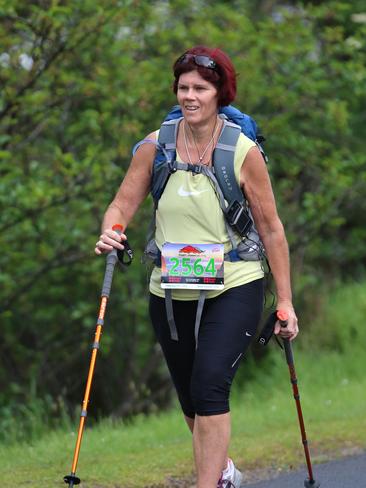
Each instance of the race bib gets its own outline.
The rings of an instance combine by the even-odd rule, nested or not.
[[[162,248],[161,285],[162,288],[208,289],[224,289],[224,244],[189,244],[165,243]]]

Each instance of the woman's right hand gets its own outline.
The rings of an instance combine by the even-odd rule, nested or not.
[[[119,234],[110,228],[106,228],[100,236],[98,241],[96,242],[95,249],[95,254],[99,255],[110,252],[114,248],[123,250],[124,248],[122,242],[127,240],[127,236],[123,233]]]

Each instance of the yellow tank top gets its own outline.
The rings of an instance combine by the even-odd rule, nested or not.
[[[231,244],[226,228],[223,214],[217,197],[208,177],[201,174],[195,175],[187,171],[177,171],[171,175],[160,199],[156,213],[156,230],[155,239],[160,251],[164,242],[195,244],[204,244],[223,243],[225,252],[231,251]],[[212,298],[231,288],[251,282],[264,276],[260,261],[243,261],[234,262],[224,261],[224,290],[207,290],[206,298]],[[236,179],[239,185],[240,170],[249,149],[255,146],[254,142],[241,133],[236,148],[234,160]],[[160,268],[154,267],[150,280],[150,293],[161,297],[165,297],[165,291],[160,287],[161,272]],[[172,299],[181,300],[198,300],[199,290],[181,289],[172,289]],[[177,152],[177,161],[182,162],[180,157]]]

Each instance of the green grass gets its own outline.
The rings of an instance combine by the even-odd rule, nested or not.
[[[192,473],[192,460],[190,435],[177,409],[161,416],[139,417],[131,424],[115,423],[107,420],[92,429],[86,429],[77,472],[83,480],[82,487],[141,487],[164,484],[168,477],[185,477]],[[348,446],[366,447],[366,401],[365,397],[366,381],[362,374],[362,352],[344,357],[331,353],[310,357],[297,350],[296,363],[306,428],[314,460],[322,460],[329,452],[333,454]],[[251,469],[270,465],[282,470],[303,463],[303,455],[294,402],[287,374],[287,368],[279,350],[269,364],[274,373],[269,377],[265,368],[258,372],[258,381],[247,386],[245,393],[235,390],[232,404],[233,432],[231,454],[242,468]],[[2,481],[9,486],[26,487],[51,487],[62,486],[62,476],[69,472],[75,440],[74,430],[66,432],[54,432],[31,444],[4,446],[0,449],[0,473]]]
[[[357,307],[346,307],[346,316],[352,312],[355,321],[346,321],[337,310],[337,303],[342,303],[345,294],[333,294],[323,313],[330,319],[327,323],[322,315],[303,335],[303,339],[294,345],[295,360],[304,417],[312,458],[316,462],[348,452],[354,447],[366,450],[366,379],[364,375],[364,349],[366,329],[360,319],[364,317],[364,287],[354,285],[347,299],[361,305]],[[77,473],[83,479],[82,488],[136,488],[169,486],[169,477],[189,477],[192,473],[191,437],[177,408],[160,416],[138,417],[128,424],[106,420],[92,428],[85,428]],[[246,384],[244,392],[237,384],[233,391],[232,406],[233,430],[231,453],[240,467],[247,470],[269,467],[281,470],[303,465],[304,460],[295,407],[286,364],[282,352],[272,343],[271,353],[258,367],[254,381]],[[6,486],[48,488],[66,485],[62,481],[63,475],[69,474],[75,441],[76,425],[63,430],[52,432],[29,444],[0,445],[0,477]],[[333,347],[334,333],[342,337],[341,347]],[[356,342],[352,341],[355,323],[359,325]]]

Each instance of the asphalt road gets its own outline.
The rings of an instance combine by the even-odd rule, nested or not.
[[[314,476],[315,480],[320,482],[321,488],[366,488],[366,453],[360,455],[354,456],[322,464],[317,464],[313,466]],[[308,475],[306,469],[299,471],[282,475],[275,479],[259,482],[252,484],[244,484],[241,488],[304,488],[304,481]]]

